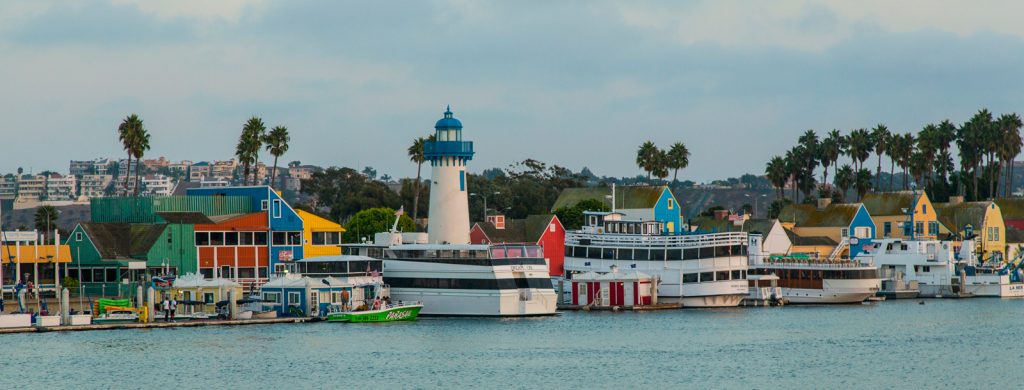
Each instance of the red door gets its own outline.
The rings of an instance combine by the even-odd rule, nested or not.
[[[618,305],[623,305],[625,304],[624,297],[624,283],[622,282],[617,282],[616,281],[615,286],[616,284],[615,295],[617,298]]]
[[[587,295],[587,304],[594,302],[595,297],[596,293],[599,288],[600,287],[598,282],[590,282],[586,284],[588,284]]]
[[[572,285],[572,305],[577,305],[579,304],[578,299],[579,301],[579,283],[577,282],[573,282]]]

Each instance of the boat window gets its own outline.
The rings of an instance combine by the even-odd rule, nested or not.
[[[609,248],[605,248],[603,251],[603,259],[614,259],[616,255],[615,250],[616,249]]]
[[[587,254],[586,258],[595,259],[600,259],[600,248],[589,247],[588,249],[587,247]]]
[[[691,249],[685,249],[683,254],[683,258],[686,260],[697,259],[699,258],[699,251],[696,247]]]
[[[709,282],[714,281],[714,273],[712,272],[703,272],[699,274],[699,281],[702,282]]]
[[[650,256],[649,260],[661,261],[665,259],[665,250],[663,249],[654,249],[650,251]]]
[[[616,256],[615,260],[633,260],[632,255],[633,257],[632,249],[619,249]]]
[[[682,258],[682,250],[678,249],[671,249],[667,251],[667,260],[681,260]]]
[[[441,258],[445,259],[449,259],[453,258],[454,254],[452,250],[440,250],[439,253],[438,257]]]
[[[525,249],[525,256],[531,258],[539,258],[543,257],[543,255],[541,251],[541,247],[537,246],[526,246]]]
[[[697,283],[698,281],[698,274],[696,273],[687,273],[683,275],[683,282],[684,284],[693,283]]]
[[[645,249],[634,249],[633,252],[633,260],[648,260],[650,255],[649,250]]]
[[[568,257],[574,256],[573,255],[573,247],[568,245],[566,245],[564,249],[564,255]]]
[[[742,270],[740,271],[741,277],[741,279],[746,279],[747,277],[747,272],[746,270]]]
[[[734,270],[732,271],[731,272],[731,279],[736,280],[740,279],[744,279],[741,275],[741,271],[739,270]]]

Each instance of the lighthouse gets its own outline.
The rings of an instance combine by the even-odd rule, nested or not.
[[[424,148],[424,155],[431,165],[431,178],[428,229],[428,239],[430,243],[469,244],[470,225],[469,221],[466,165],[472,158],[474,154],[472,142],[463,140],[461,122],[453,116],[449,106],[444,113],[442,118],[436,122],[434,140],[426,142]]]

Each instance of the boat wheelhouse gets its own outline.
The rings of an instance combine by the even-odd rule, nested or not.
[[[737,306],[747,293],[747,232],[737,232],[706,234],[669,234],[663,221],[625,220],[624,214],[615,212],[584,212],[585,224],[579,231],[567,232],[565,246],[567,279],[571,280],[573,273],[592,272],[608,272],[613,266],[623,270],[637,270],[660,279],[657,294],[661,302],[680,303],[685,307],[708,307]]]

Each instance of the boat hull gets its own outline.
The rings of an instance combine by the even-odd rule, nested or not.
[[[327,321],[334,322],[369,323],[380,322],[412,321],[417,319],[419,313],[423,307],[422,305],[409,305],[377,310],[372,310],[352,312],[346,312],[332,313],[328,315]]]
[[[553,290],[540,289],[518,290],[479,290],[457,289],[429,289],[397,288],[391,287],[391,298],[396,301],[419,301],[425,304],[419,315],[428,316],[505,316],[509,317],[528,316],[543,316],[556,314],[557,296]]]
[[[746,295],[704,295],[706,296],[686,297],[672,299],[668,299],[669,302],[674,301],[681,303],[684,308],[704,308],[727,307],[733,307],[738,306]]]

